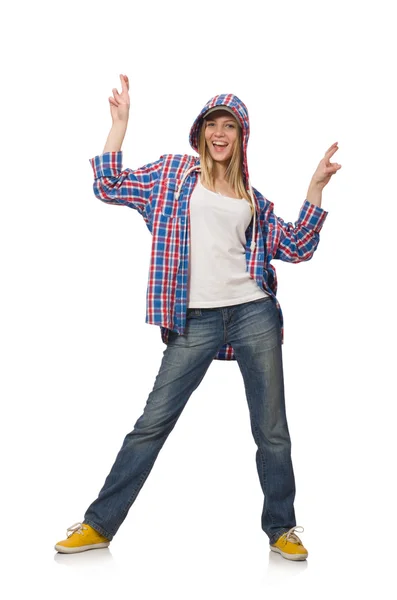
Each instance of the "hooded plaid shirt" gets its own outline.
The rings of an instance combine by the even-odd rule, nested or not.
[[[188,292],[189,242],[190,234],[189,201],[198,179],[200,165],[199,156],[183,155],[163,155],[156,161],[135,170],[122,168],[122,151],[105,153],[90,159],[94,174],[93,188],[96,197],[109,204],[124,205],[137,210],[143,218],[152,236],[152,242],[146,302],[146,323],[160,326],[162,340],[167,345],[169,332],[173,330],[182,336],[185,330]],[[284,335],[282,310],[276,297],[277,289],[276,270],[270,261],[278,259],[294,263],[310,260],[319,243],[319,233],[328,213],[323,209],[304,200],[296,223],[285,222],[274,214],[274,205],[252,187],[252,193],[256,214],[246,231],[246,269],[259,286],[268,293],[277,306],[283,339]],[[205,105],[192,126],[189,139],[193,148],[197,153],[199,132],[204,114],[214,106],[227,106],[232,109],[242,128],[243,164],[243,178],[247,191],[250,187],[247,159],[247,145],[249,134],[249,122],[247,108],[236,96],[223,94],[213,98]],[[220,360],[236,360],[231,344],[225,344],[213,358]]]

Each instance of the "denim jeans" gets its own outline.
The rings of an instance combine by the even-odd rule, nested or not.
[[[258,300],[226,307],[202,309],[188,308],[186,328],[184,335],[171,332],[155,382],[143,412],[131,432],[127,434],[113,466],[97,498],[86,511],[83,521],[111,540],[118,530],[149,474],[161,448],[175,425],[190,396],[200,383],[218,350],[227,342],[231,343],[243,378],[250,415],[251,429],[257,447],[256,465],[264,497],[262,516],[262,528],[272,543],[284,532],[296,525],[294,510],[295,484],[291,456],[291,445],[285,410],[281,339],[278,311],[272,298],[267,296]]]

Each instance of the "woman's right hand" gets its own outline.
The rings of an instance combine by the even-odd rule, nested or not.
[[[128,89],[129,91],[129,81],[127,75],[120,75],[122,90],[121,94],[118,93],[117,88],[113,88],[113,97],[109,97],[111,115],[113,123],[118,122],[122,122],[127,123],[129,117],[130,99]]]

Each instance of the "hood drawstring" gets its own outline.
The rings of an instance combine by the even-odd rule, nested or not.
[[[200,170],[201,168],[199,164],[188,169],[183,175],[181,182],[178,187],[175,197],[175,200],[178,201],[181,189],[184,182],[186,178],[189,174],[195,170]]]
[[[256,209],[252,187],[250,181],[249,182],[249,192],[253,209],[254,211],[252,235],[252,240],[250,246],[251,253],[255,250],[256,246],[256,241],[255,243],[254,238],[256,234]]]
[[[246,153],[250,127],[247,107],[238,97],[233,94],[219,94],[209,100],[195,120],[190,130],[189,141],[191,146],[195,152],[199,153],[199,134],[203,119],[210,110],[220,109],[224,108],[233,113],[235,118],[241,126],[242,130],[243,165],[242,165],[245,184],[248,186],[247,192],[251,200],[252,206],[254,213],[252,240],[249,247],[250,251],[254,252],[256,248],[256,243],[254,239],[256,236],[256,210],[255,199],[249,179],[248,167]]]
[[[249,193],[254,213],[253,221],[252,240],[250,246],[250,251],[253,253],[256,247],[256,243],[254,240],[256,229],[256,210],[254,197],[251,184],[249,181]],[[178,201],[182,186],[187,176],[192,172],[196,170],[200,170],[201,168],[199,164],[190,168],[184,173],[175,195],[175,201]]]

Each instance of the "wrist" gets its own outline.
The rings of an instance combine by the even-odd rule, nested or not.
[[[127,128],[128,122],[128,117],[126,120],[122,120],[118,119],[117,120],[113,120],[112,125],[112,129],[122,130]]]
[[[325,185],[324,183],[316,181],[317,180],[312,179],[310,182],[309,186],[309,190],[312,190],[316,192],[320,191],[320,192],[324,189]]]
[[[324,186],[315,181],[311,181],[308,189],[306,198],[310,203],[315,205],[321,207],[322,193]]]

